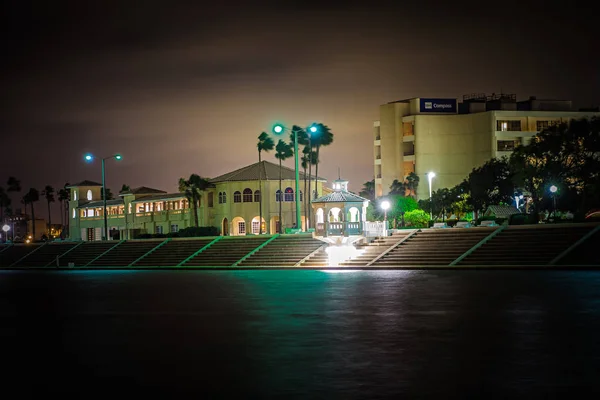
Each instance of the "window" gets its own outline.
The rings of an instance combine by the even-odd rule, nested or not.
[[[303,200],[303,194],[301,190],[299,193],[300,198],[299,201],[302,202]]]
[[[497,143],[497,151],[512,151],[520,144],[520,140],[498,140]]]
[[[256,190],[254,193],[254,202],[260,202],[261,200],[261,194],[259,190]]]
[[[159,225],[158,224],[155,228],[155,233],[158,234],[163,234],[163,226]]]
[[[74,220],[76,217],[76,210],[77,209],[73,208],[72,217]]]
[[[88,209],[87,212],[87,217],[93,217],[94,215],[94,209]]]
[[[234,194],[234,203],[240,203],[242,200],[241,192],[237,191],[235,191]]]
[[[213,192],[209,192],[207,196],[208,196],[207,199],[208,207],[211,208],[214,206],[214,201],[213,197],[214,193]]]
[[[91,190],[87,190],[87,192],[86,197],[88,201],[91,201],[92,199],[92,192]]]
[[[132,212],[132,203],[129,203],[128,208],[128,213],[131,214]]]
[[[246,233],[246,228],[245,223],[244,221],[240,221],[239,223],[238,221],[238,232],[241,236],[242,235]]]
[[[542,131],[548,128],[549,126],[549,121],[537,121],[536,124],[536,131]]]
[[[243,202],[252,202],[253,197],[252,196],[252,190],[248,188],[245,188],[243,192]]]
[[[499,121],[501,120],[497,121],[497,130],[500,131],[521,131],[521,120],[517,120]]]
[[[77,190],[74,190],[73,193],[73,198],[76,202],[77,198]]]
[[[281,192],[282,191],[278,190],[276,192],[276,202],[280,202],[282,201],[281,196]]]
[[[227,197],[226,192],[223,192],[223,204],[226,204],[227,202]]]
[[[178,225],[176,224],[172,224],[170,230],[173,233],[175,233],[179,231]]]
[[[252,221],[252,233],[255,234],[259,234],[259,230],[260,226],[259,221]]]
[[[223,204],[223,194],[224,193],[220,192],[218,194],[218,202],[219,204]]]
[[[290,187],[289,187],[285,189],[284,200],[284,201],[289,202],[294,201],[294,192],[292,188]]]

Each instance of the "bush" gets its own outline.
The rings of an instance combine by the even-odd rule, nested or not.
[[[191,227],[185,228],[179,231],[179,237],[190,237],[211,236],[216,236],[219,235],[218,228],[210,226],[206,226],[204,227]]]
[[[429,214],[422,210],[413,210],[405,213],[404,217],[406,225],[411,227],[420,228],[427,227],[429,220]]]

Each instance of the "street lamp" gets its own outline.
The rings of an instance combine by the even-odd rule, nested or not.
[[[276,135],[280,135],[286,130],[290,131],[294,139],[294,152],[295,174],[295,193],[296,215],[296,229],[301,229],[301,214],[300,198],[299,194],[300,190],[299,181],[299,167],[298,144],[298,132],[290,129],[280,124],[273,125],[273,131]],[[314,124],[307,128],[306,127],[306,131],[314,133],[317,132],[317,128]],[[284,194],[280,194],[281,197]],[[282,199],[280,196],[280,202]]]
[[[432,179],[437,175],[433,172],[430,172],[426,175],[428,176],[429,190],[430,210],[430,219],[433,220],[433,216],[432,209],[433,211],[432,194]]]
[[[8,231],[10,230],[10,226],[7,224],[6,224],[2,226],[2,231],[4,232],[5,240],[5,242],[8,237]]]
[[[555,219],[556,217],[556,194],[558,190],[557,186],[553,185],[549,187],[549,189],[552,194],[553,200],[553,215]]]
[[[107,220],[106,195],[105,172],[105,160],[114,159],[118,161],[122,160],[122,155],[118,154],[113,155],[108,157],[101,158],[102,183],[103,210],[104,228],[103,232],[104,232],[103,240],[108,240],[108,229]],[[92,154],[87,154],[83,157],[87,163],[93,161],[94,157]]]

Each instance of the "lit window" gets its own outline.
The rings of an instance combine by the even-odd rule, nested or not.
[[[74,220],[76,217],[76,210],[77,209],[73,208],[72,217]]]
[[[259,228],[260,226],[259,221],[252,221],[252,233],[255,234],[259,234]]]
[[[284,201],[289,202],[294,201],[294,192],[292,188],[290,187],[289,187],[285,189],[284,200]]]
[[[132,205],[133,204],[129,203],[128,208],[128,213],[131,214],[132,212]]]
[[[549,121],[537,121],[536,124],[536,131],[542,131],[548,128],[549,126]]]
[[[497,130],[500,131],[521,131],[521,121],[519,120],[509,120],[507,121],[497,121]]]
[[[73,192],[73,198],[76,202],[77,198],[77,192],[75,189]]]
[[[87,216],[89,217],[93,217],[94,215],[94,209],[88,209],[87,212]]]
[[[261,194],[259,190],[256,190],[254,193],[254,202],[260,202],[261,200]]]
[[[498,140],[497,143],[497,151],[512,151],[520,144],[520,140]]]
[[[242,200],[241,192],[237,191],[235,192],[234,193],[234,203],[240,203]]]
[[[242,235],[246,233],[246,228],[245,223],[244,221],[240,221],[239,223],[238,221],[238,230],[240,235]]]
[[[93,191],[89,190],[87,192],[87,200],[90,201],[92,200],[92,192]]]

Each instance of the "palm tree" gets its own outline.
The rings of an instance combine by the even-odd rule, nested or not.
[[[101,198],[103,199],[104,194],[106,195],[106,200],[113,200],[114,198],[114,196],[111,191],[110,188],[107,188],[103,191],[104,193],[101,193]]]
[[[0,187],[0,225],[3,224],[4,218],[4,208],[10,206],[11,202],[11,200],[4,188]]]
[[[209,181],[203,178],[196,174],[192,174],[189,179],[180,178],[178,183],[179,187],[179,191],[185,195],[189,202],[193,213],[195,226],[199,228],[198,209],[198,204],[202,194],[210,185]]]
[[[406,177],[405,182],[406,188],[409,192],[409,195],[416,197],[416,193],[420,179],[418,175],[414,172],[412,172]]]
[[[330,128],[323,124],[317,124],[317,133],[313,139],[311,136],[311,143],[316,149],[316,154],[315,159],[316,163],[315,170],[315,198],[318,197],[318,184],[317,186],[318,178],[318,174],[319,158],[320,150],[321,146],[326,146],[330,145],[333,141],[333,133],[331,133]]]
[[[407,188],[407,186],[405,182],[401,182],[395,179],[389,189],[389,194],[392,195],[398,195],[405,196]]]
[[[305,146],[302,152],[302,156],[300,160],[301,161],[301,165],[303,169],[304,181],[304,200],[303,198],[304,213],[306,217],[306,228],[310,227],[310,222],[308,206],[308,202],[306,201],[307,185],[307,178],[306,171],[310,162],[310,150],[309,146]]]
[[[48,236],[49,240],[51,237],[51,210],[50,203],[55,201],[55,199],[54,195],[55,191],[53,187],[47,184],[42,192],[42,194],[45,198],[47,202],[48,210],[48,224],[47,228]]]
[[[65,227],[68,220],[68,216],[66,211],[68,208],[68,204],[67,202],[67,207],[65,207],[65,202],[70,200],[70,193],[68,189],[65,188],[70,184],[65,184],[65,187],[59,190],[57,194],[58,194],[58,201],[60,202],[61,216],[61,223],[62,227],[61,232],[65,233],[64,232],[64,227]]]
[[[373,180],[365,182],[362,189],[359,193],[359,195],[370,200],[374,200],[375,198],[375,181],[373,178]]]
[[[263,199],[262,184],[262,173],[261,156],[261,152],[263,151],[267,152],[274,149],[274,141],[266,132],[262,132],[258,137],[258,141],[257,145],[259,161],[259,191],[260,195],[259,208],[259,234],[262,234],[262,203]]]
[[[282,222],[282,204],[283,199],[282,184],[282,161],[288,158],[293,156],[293,151],[291,146],[287,143],[280,139],[277,144],[275,150],[275,156],[279,161],[279,167],[280,165],[279,174],[279,233],[281,233],[283,225]]]
[[[34,206],[34,202],[39,201],[39,191],[34,188],[30,188],[28,192],[23,196],[22,201],[24,205],[30,204],[31,208],[31,216],[32,226],[33,240],[35,241],[36,236],[36,232],[35,230],[36,226],[35,221]]]

